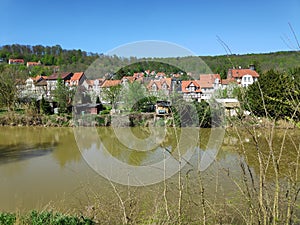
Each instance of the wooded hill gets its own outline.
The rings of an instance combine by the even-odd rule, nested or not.
[[[114,56],[106,56],[102,54],[94,53],[90,53],[80,50],[70,50],[62,49],[61,45],[50,46],[52,47],[39,45],[34,46],[14,44],[0,47],[0,60],[3,63],[8,62],[8,58],[20,58],[25,60],[25,63],[29,61],[40,61],[44,67],[37,69],[31,69],[31,76],[41,74],[48,75],[52,72],[50,66],[59,66],[61,72],[66,71],[84,71],[98,58],[97,62],[91,67],[95,69],[95,74],[116,73],[120,68],[138,61],[157,61],[173,65],[185,72],[190,72],[195,74],[204,73],[220,73],[222,78],[225,78],[229,68],[237,67],[248,68],[249,64],[254,64],[259,72],[265,72],[271,69],[282,71],[288,71],[293,68],[300,66],[300,51],[292,51],[268,53],[256,54],[209,56],[194,56],[171,58],[164,58],[138,59],[134,57],[128,58],[122,58]],[[131,75],[135,72],[140,72],[146,70],[153,70],[163,72],[170,72],[170,67],[166,68],[162,67],[149,68],[149,66],[158,64],[148,63],[145,68],[139,64],[132,66],[126,71],[127,75]],[[178,69],[172,72],[177,73]]]

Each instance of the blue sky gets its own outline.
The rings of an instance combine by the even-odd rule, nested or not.
[[[269,52],[290,50],[281,38],[282,37],[288,42],[288,37],[295,46],[296,44],[287,22],[291,23],[300,40],[300,0],[259,0],[246,1],[242,0],[231,1],[227,0],[181,0],[163,1],[153,0],[149,1],[135,0],[118,1],[114,0],[107,1],[85,0],[62,0],[42,1],[30,0],[26,1],[14,0],[1,0],[1,10],[0,45],[11,44],[15,43],[33,45],[41,44],[50,46],[58,44],[67,49],[80,49],[90,52],[104,53],[118,46],[137,41],[150,40],[158,40],[171,42],[189,49],[197,55],[214,55],[227,54],[222,45],[217,41],[216,34],[228,45],[232,52],[236,54]]]

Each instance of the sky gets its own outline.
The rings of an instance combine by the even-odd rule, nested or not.
[[[279,51],[295,50],[296,42],[288,23],[291,24],[300,42],[300,0],[204,0],[174,0],[170,1],[156,0],[105,0],[59,0],[43,1],[29,0],[25,1],[19,0],[0,0],[0,18],[2,22],[0,28],[0,45],[15,44],[35,45],[39,44],[49,46],[59,44],[65,49],[80,49],[88,52],[101,53],[106,53],[120,46],[135,42],[140,42],[145,40],[169,42],[187,49],[197,55],[223,55],[227,53],[218,40],[217,36],[225,43],[233,54],[264,53]]]

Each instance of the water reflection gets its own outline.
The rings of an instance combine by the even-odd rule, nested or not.
[[[75,141],[73,130],[68,128],[27,128],[21,127],[7,128],[0,127],[0,134],[0,210],[8,210],[41,208],[50,202],[58,202],[62,201],[61,206],[66,208],[75,207],[82,209],[82,203],[91,204],[86,196],[89,188],[94,187],[93,192],[106,197],[108,202],[114,194],[109,183],[103,178],[95,173],[84,161]],[[126,184],[128,180],[127,172],[124,176],[124,171],[132,173],[134,182],[141,182],[136,167],[144,168],[151,167],[151,178],[171,177],[167,181],[170,186],[176,185],[176,177],[171,176],[173,169],[178,168],[179,153],[187,159],[191,158],[182,171],[184,175],[191,169],[196,173],[204,156],[219,140],[217,135],[209,142],[212,133],[210,129],[191,130],[169,129],[161,131],[164,138],[153,142],[144,148],[150,151],[140,151],[135,149],[135,145],[127,146],[125,142],[120,142],[111,128],[98,128],[90,134],[88,126],[77,133],[84,157],[93,157],[95,165],[105,165],[105,175],[122,178]],[[216,187],[216,181],[226,195],[235,195],[236,187],[228,175],[238,180],[241,178],[241,164],[248,164],[255,178],[259,171],[259,164],[257,158],[257,150],[252,138],[246,130],[227,130],[221,148],[212,164],[203,174],[205,190],[213,191],[211,187]],[[282,130],[276,130],[272,142],[273,150],[277,155],[282,149],[282,156],[280,166],[280,176],[284,177],[293,170],[297,159],[300,143],[299,130],[289,130],[287,134]],[[270,149],[266,139],[268,132],[264,130],[257,130],[258,141],[265,157],[269,154]],[[151,131],[146,128],[130,128],[136,137],[142,139],[151,136]],[[140,190],[148,201],[152,200],[154,191],[150,192],[144,190],[154,189],[162,185],[158,184]],[[272,181],[273,173],[270,166],[267,179]],[[190,182],[197,188],[197,178],[192,178]],[[165,158],[171,162],[169,167],[163,164]],[[126,170],[116,166],[121,164],[126,165]],[[176,136],[183,141],[178,143]],[[175,189],[170,188],[171,195]],[[166,166],[166,173],[162,170]],[[211,151],[214,156],[216,152]]]
[[[54,147],[52,143],[46,143],[33,145],[29,145],[24,143],[21,143],[17,145],[12,145],[6,146],[0,145],[0,164],[6,163],[10,163],[18,161],[46,155],[51,153],[54,149],[55,145]]]

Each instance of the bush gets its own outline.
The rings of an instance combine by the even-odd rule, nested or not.
[[[10,225],[15,223],[16,219],[16,215],[11,213],[0,213],[0,225]]]
[[[60,224],[69,225],[87,225],[94,224],[94,222],[90,219],[82,217],[83,216],[79,217],[64,215],[60,213],[46,212],[42,212],[32,211],[32,212],[25,216],[22,220],[25,224],[40,225],[62,225]]]

